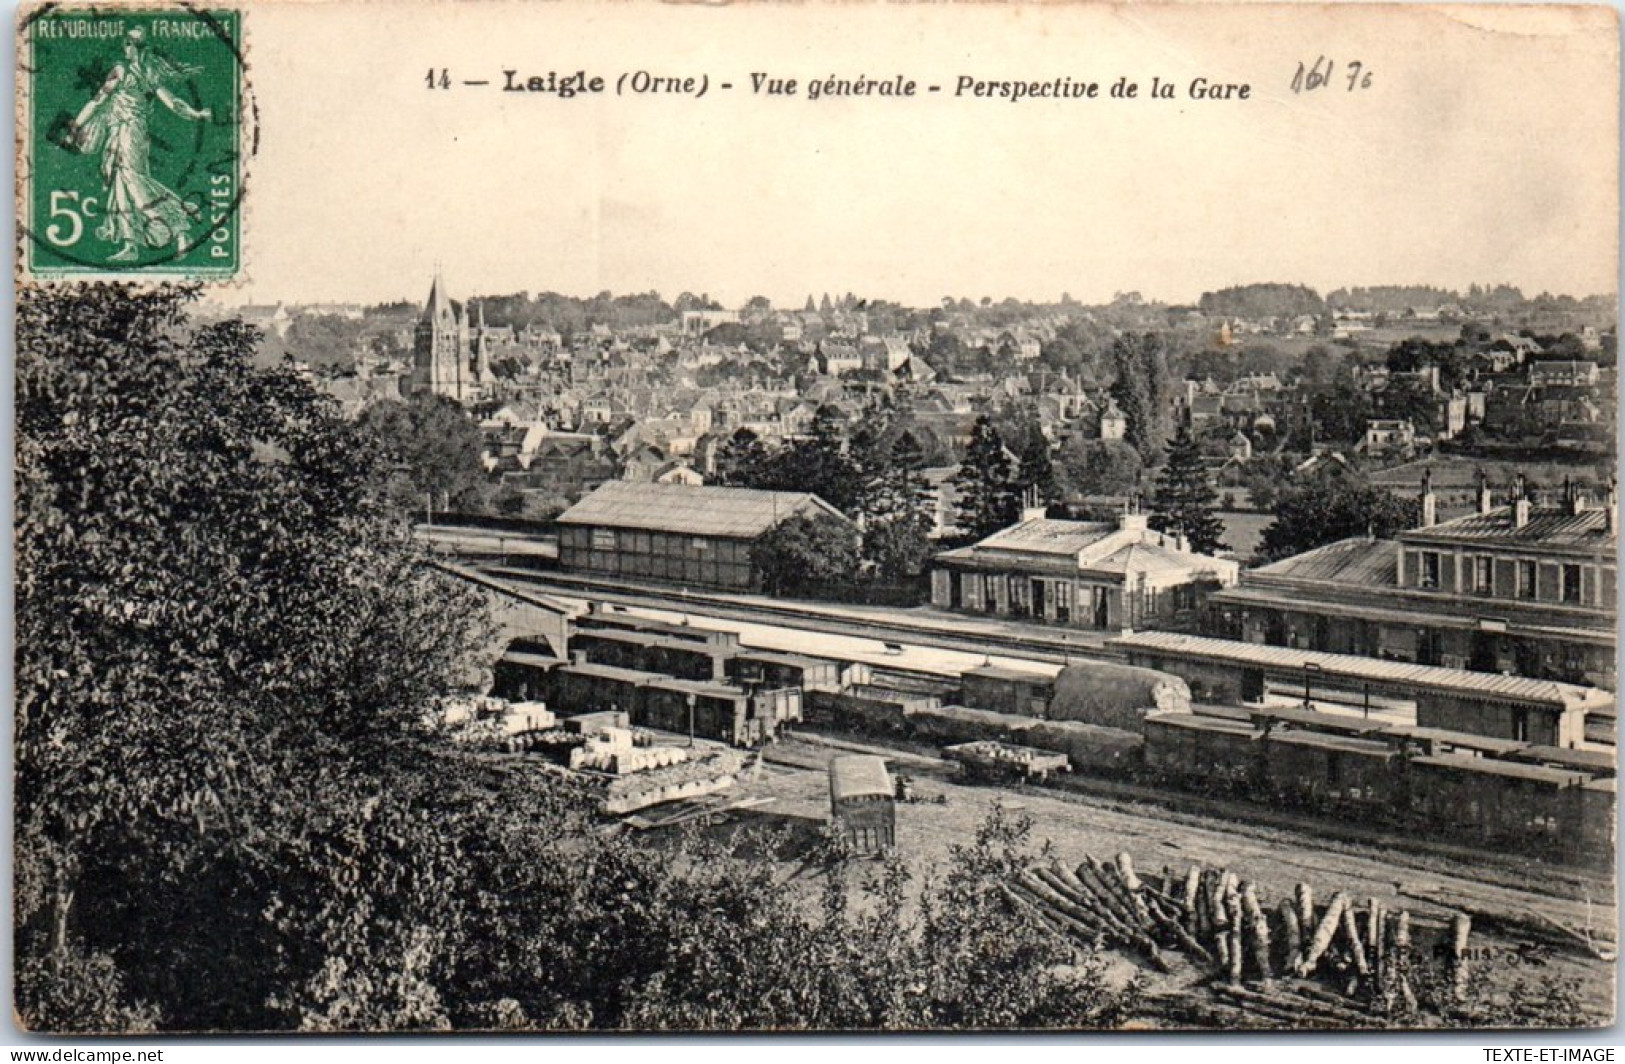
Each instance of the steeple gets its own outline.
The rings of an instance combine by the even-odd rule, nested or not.
[[[451,303],[447,295],[440,269],[437,263],[429,297],[425,310],[426,316],[432,319],[438,319],[443,315],[449,315],[451,311]]]

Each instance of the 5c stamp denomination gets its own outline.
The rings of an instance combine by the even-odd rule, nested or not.
[[[19,222],[25,271],[36,278],[149,275],[219,280],[236,278],[241,266],[244,124],[241,19],[238,11],[176,5],[171,7],[40,7],[24,16],[20,91],[25,99],[23,192]]]

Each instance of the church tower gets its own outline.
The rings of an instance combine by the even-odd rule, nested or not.
[[[446,293],[445,284],[437,268],[425,310],[415,329],[414,352],[413,392],[444,395],[461,403],[475,399],[475,389],[470,378],[467,354],[469,349],[467,321],[460,308],[455,307]]]

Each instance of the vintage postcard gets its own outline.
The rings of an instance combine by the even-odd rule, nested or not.
[[[1583,1029],[1615,1022],[1619,24],[1611,7],[1527,5],[320,2],[27,3],[16,12],[14,1019],[23,1035],[333,1032]]]

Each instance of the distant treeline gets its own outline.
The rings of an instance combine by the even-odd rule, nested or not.
[[[1403,285],[1339,288],[1322,298],[1314,289],[1300,285],[1271,283],[1235,286],[1203,294],[1198,305],[1204,314],[1251,319],[1323,315],[1328,312],[1353,311],[1402,317],[1416,311],[1452,308],[1467,317],[1555,313],[1589,313],[1612,319],[1616,300],[1605,296],[1576,297],[1543,293],[1529,298],[1517,287],[1506,285],[1471,285],[1465,293],[1433,286]]]
[[[1360,311],[1402,318],[1417,311],[1452,308],[1467,318],[1551,314],[1584,314],[1612,320],[1617,300],[1609,296],[1526,295],[1510,285],[1471,285],[1465,293],[1432,286],[1406,285],[1338,288],[1325,296],[1302,284],[1261,283],[1228,287],[1201,295],[1196,307],[1205,315],[1253,320],[1325,315],[1339,311]],[[685,292],[669,303],[656,291],[618,296],[606,291],[585,299],[552,292],[533,294],[527,292],[477,297],[488,325],[521,329],[532,325],[554,329],[567,339],[598,325],[618,330],[675,322],[688,310],[720,309],[721,305],[707,295]],[[1136,294],[1121,296],[1111,304],[1090,307],[1064,295],[1060,303],[946,297],[936,306],[909,308],[883,300],[864,300],[849,294],[837,300],[808,298],[806,309],[865,312],[873,332],[920,328],[956,316],[966,317],[986,327],[1001,328],[1046,315],[1089,313],[1112,320],[1125,313],[1169,310],[1163,304],[1141,300]],[[410,320],[421,312],[421,304],[409,300],[367,307],[367,319]],[[747,311],[765,312],[772,306],[765,297],[755,296],[746,305]]]

